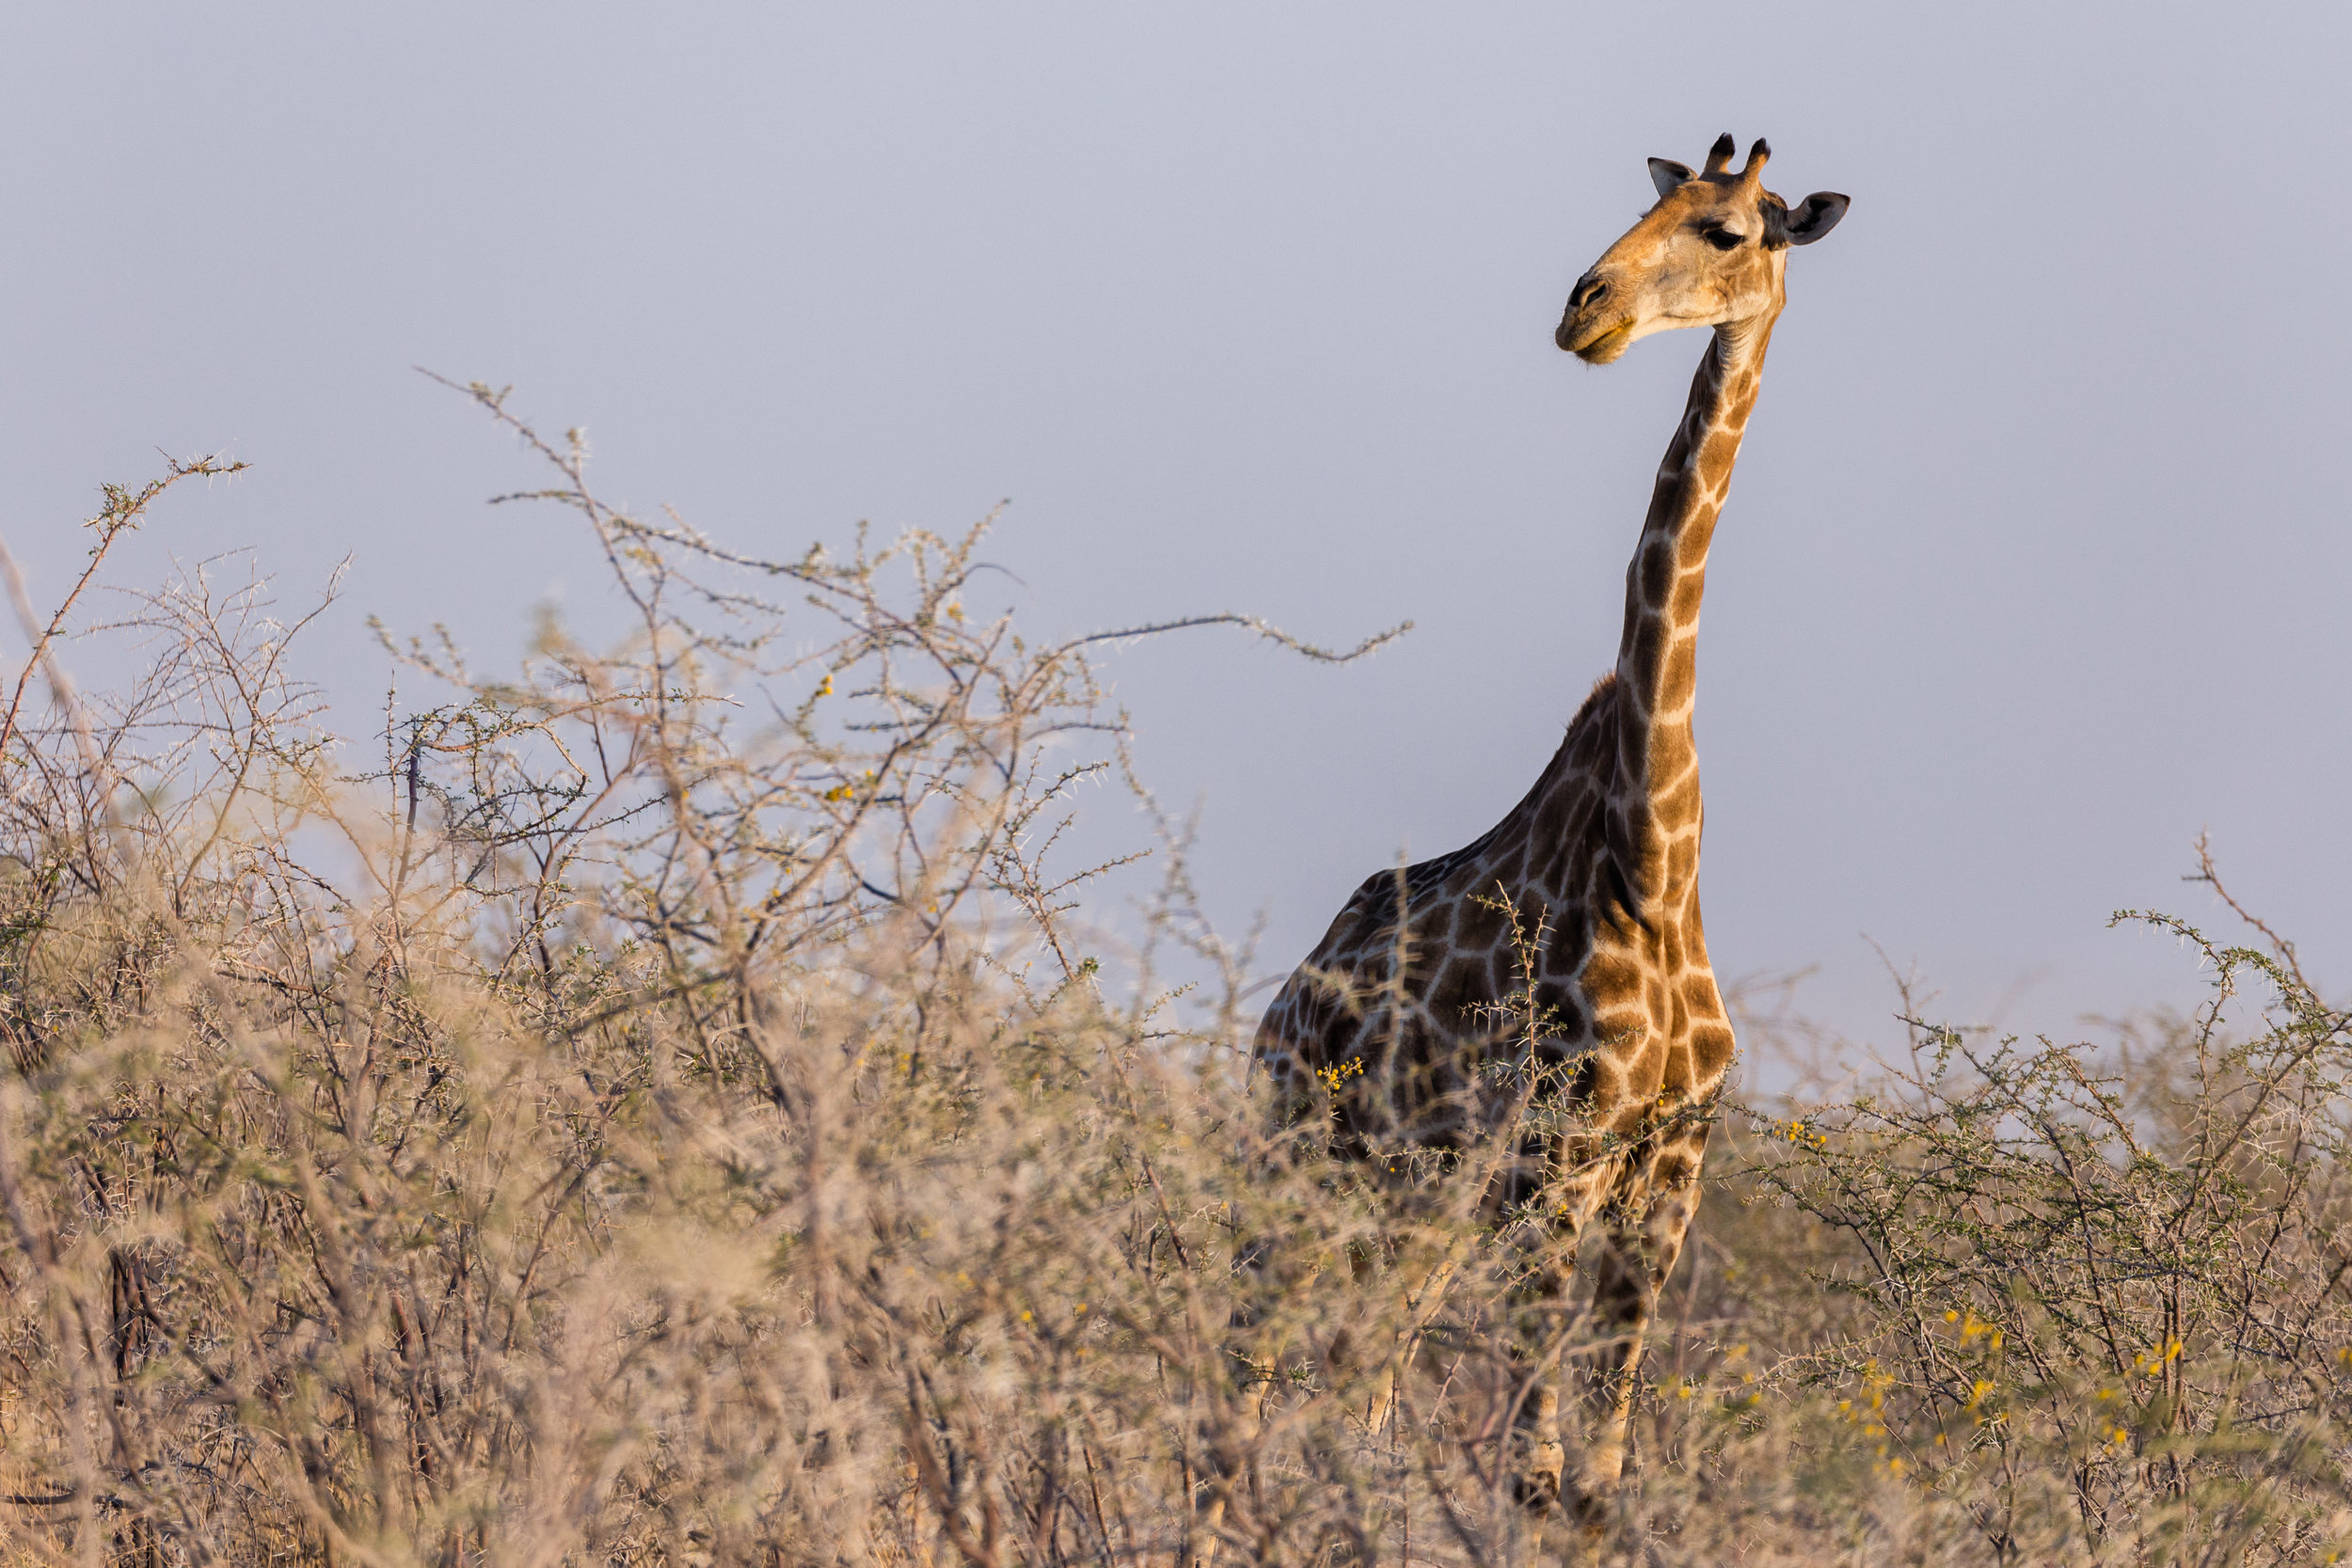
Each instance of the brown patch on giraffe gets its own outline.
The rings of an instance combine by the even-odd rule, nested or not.
[[[1636,1061],[1629,1065],[1627,1074],[1627,1088],[1645,1117],[1653,1109],[1662,1085],[1667,1053],[1667,1041],[1662,1037],[1653,1037]]]
[[[1645,726],[1629,722],[1621,727],[1616,760],[1624,775],[1629,779],[1643,779],[1646,769],[1646,751],[1649,736]],[[1610,801],[1611,816],[1620,820],[1629,820],[1635,800],[1620,795]]]
[[[1507,917],[1498,899],[1498,892],[1489,881],[1487,893],[1482,896],[1474,893],[1458,906],[1454,934],[1455,944],[1463,948],[1483,953],[1502,941],[1507,926]]]
[[[1677,567],[1674,548],[1667,539],[1657,538],[1645,545],[1640,559],[1640,576],[1642,598],[1645,605],[1655,609],[1664,607],[1675,579]]]
[[[1560,980],[1548,978],[1537,981],[1530,990],[1544,1034],[1554,1042],[1574,1042],[1583,1038],[1583,1015],[1572,986]]]
[[[1593,1104],[1599,1090],[1602,1065],[1597,1053],[1590,1053],[1581,1058],[1569,1077],[1566,1094],[1572,1104],[1588,1107]],[[1562,1164],[1570,1163],[1564,1148]],[[1567,1147],[1572,1148],[1575,1140],[1567,1140]]]
[[[1692,1055],[1687,1037],[1673,1042],[1667,1053],[1661,1088],[1661,1098],[1677,1101],[1688,1101],[1693,1084]]]
[[[1698,479],[1707,490],[1720,496],[1726,485],[1739,452],[1743,432],[1737,427],[1728,429],[1719,428],[1710,432],[1698,449]]]
[[[1621,1061],[1604,1048],[1595,1053],[1588,1060],[1592,1070],[1589,1089],[1584,1097],[1586,1103],[1597,1110],[1611,1109],[1622,1103],[1626,1098],[1625,1069]]]
[[[1580,987],[1597,1004],[1638,997],[1644,977],[1643,967],[1633,956],[1614,946],[1596,947],[1579,976]]]
[[[1547,970],[1555,974],[1572,976],[1590,952],[1591,941],[1589,927],[1583,920],[1564,920],[1555,925],[1545,956]],[[1584,984],[1587,993],[1591,992],[1591,982],[1588,976]]]
[[[1665,648],[1668,632],[1664,620],[1652,614],[1643,613],[1630,630],[1624,659],[1637,669],[1655,669]],[[1654,702],[1655,685],[1649,682],[1636,682],[1630,692],[1647,712]]]
[[[1691,732],[1686,726],[1676,724],[1655,731],[1650,737],[1649,754],[1647,758],[1648,775],[1653,787],[1694,775],[1696,760],[1695,747]]]
[[[1486,965],[1474,958],[1465,955],[1454,957],[1430,989],[1428,994],[1430,1005],[1458,1019],[1466,1019],[1473,1007],[1483,1001],[1487,980]]]
[[[1661,679],[1659,684],[1661,708],[1678,707],[1690,698],[1695,688],[1695,640],[1686,637],[1676,640],[1666,653]]]
[[[1677,546],[1677,562],[1686,578],[1703,585],[1705,565],[1711,544],[1713,520],[1710,515],[1704,524],[1695,523],[1681,533]],[[1677,617],[1681,625],[1695,625],[1696,611],[1694,607],[1688,617]]]
[[[1695,1026],[1691,1033],[1690,1045],[1696,1081],[1701,1085],[1710,1085],[1720,1079],[1735,1054],[1737,1041],[1728,1026],[1722,1023],[1708,1023]]]
[[[1659,975],[1654,973],[1644,975],[1642,1002],[1654,1036],[1662,1036],[1667,1032],[1670,1021],[1670,1009],[1666,986]]]

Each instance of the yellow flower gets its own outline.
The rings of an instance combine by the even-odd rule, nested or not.
[[[1358,1056],[1345,1063],[1317,1069],[1317,1076],[1323,1081],[1329,1091],[1336,1094],[1349,1077],[1360,1076],[1364,1069],[1361,1056]]]

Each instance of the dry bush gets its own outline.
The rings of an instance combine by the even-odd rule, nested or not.
[[[1836,1304],[1836,1332],[1788,1347],[1775,1374],[1788,1385],[1838,1389],[1840,1413],[1926,1496],[1965,1516],[1994,1561],[2333,1561],[2352,1527],[2344,1467],[2352,1424],[2352,1189],[2345,1180],[2352,1016],[2327,1006],[2296,965],[2291,946],[2223,947],[2175,918],[2124,911],[2178,936],[2213,974],[2212,997],[2192,1018],[2154,1016],[2104,1046],[1976,1037],[1913,1021],[1907,1056],[1857,1093],[1791,1108],[1746,1163],[1745,1179],[1836,1238],[1808,1274]]]
[[[146,674],[114,697],[78,695],[55,658],[68,619],[18,608],[38,648],[0,735],[0,1007],[13,1069],[0,1082],[0,1534],[10,1561],[258,1563],[1497,1561],[1571,1547],[1507,1503],[1504,1441],[1539,1360],[1583,1345],[1578,1312],[1518,1292],[1529,1243],[1489,1213],[1487,1173],[1523,1130],[1439,1166],[1370,1172],[1273,1123],[1248,1065],[1247,961],[1208,932],[1164,825],[1158,894],[1114,980],[1076,901],[1100,865],[1057,870],[1073,787],[1093,777],[1136,789],[1084,641],[1039,648],[965,609],[982,531],[763,562],[599,503],[577,442],[544,442],[479,387],[470,393],[549,465],[547,489],[601,545],[633,630],[603,653],[548,625],[516,679],[480,678],[443,642],[397,650],[440,700],[389,717],[377,764],[356,770],[293,667],[261,582],[212,562],[90,630],[148,640]],[[2274,1028],[2230,1044],[2217,1010],[2107,1083],[2080,1051],[1977,1050],[1944,1033],[1878,1098],[1779,1116],[1777,1143],[1729,1118],[1713,1202],[1663,1307],[1613,1556],[1661,1562],[2315,1560],[2341,1528],[2336,1203],[2343,1024],[2288,969],[2233,951],[2216,960],[2282,986]],[[199,463],[107,500],[91,562],[176,480],[220,471]]]

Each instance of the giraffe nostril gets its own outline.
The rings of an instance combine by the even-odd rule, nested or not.
[[[1569,308],[1573,310],[1581,310],[1604,298],[1610,290],[1605,281],[1590,273],[1579,279],[1569,297]]]

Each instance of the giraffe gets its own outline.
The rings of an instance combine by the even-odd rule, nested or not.
[[[1629,573],[1617,664],[1590,691],[1532,790],[1491,830],[1458,851],[1365,879],[1266,1011],[1255,1043],[1288,1119],[1328,1117],[1334,1149],[1361,1159],[1405,1148],[1457,1151],[1520,1103],[1502,1084],[1546,1085],[1549,1132],[1516,1152],[1487,1201],[1530,1249],[1530,1302],[1560,1304],[1572,1283],[1581,1237],[1600,1220],[1593,1289],[1592,1420],[1572,1469],[1563,1433],[1559,1380],[1529,1348],[1530,1386],[1512,1436],[1514,1485],[1521,1501],[1541,1513],[1561,1506],[1595,1538],[1620,1475],[1644,1335],[1695,1212],[1711,1107],[1735,1052],[1734,1034],[1708,960],[1697,894],[1702,803],[1692,728],[1695,639],[1708,552],[1781,309],[1788,249],[1823,238],[1847,211],[1847,196],[1819,192],[1792,209],[1760,182],[1770,147],[1758,139],[1736,174],[1726,134],[1698,172],[1670,159],[1648,160],[1659,200],[1575,282],[1554,341],[1590,364],[1612,363],[1639,337],[1684,325],[1714,328],[1661,466]],[[1515,1007],[1535,1026],[1499,1022]]]

